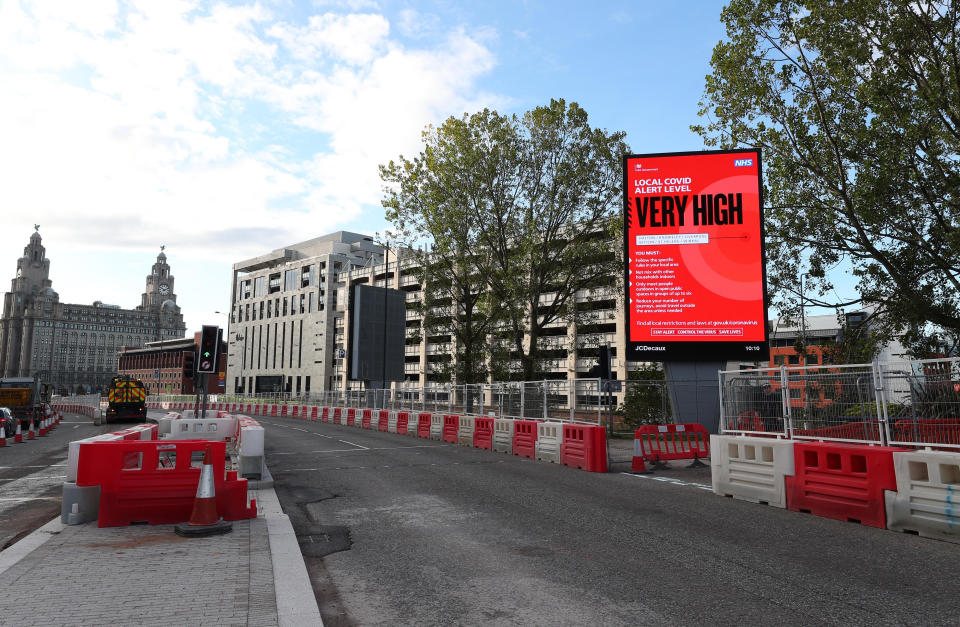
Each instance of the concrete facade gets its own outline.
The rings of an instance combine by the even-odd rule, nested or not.
[[[349,288],[362,284],[406,291],[408,304],[422,299],[421,275],[414,255],[376,245],[368,235],[338,232],[274,250],[267,254],[234,264],[228,346],[227,393],[288,393],[294,395],[333,389],[356,389],[361,383],[347,380],[345,356],[349,337]],[[596,362],[598,345],[609,342],[612,349],[612,368],[617,378],[626,378],[626,364],[616,356],[623,353],[624,323],[623,310],[615,290],[616,278],[611,278],[610,284],[578,293],[577,303],[589,303],[595,314],[593,322],[577,328],[562,322],[549,327],[549,335],[540,339],[541,346],[553,355],[546,363],[547,379],[573,379],[583,376]],[[439,381],[431,364],[450,359],[456,350],[451,336],[428,336],[422,332],[422,319],[414,309],[407,310],[408,337],[405,352],[405,386],[424,387]]]
[[[152,340],[181,338],[186,330],[174,290],[174,279],[164,253],[159,254],[146,280],[146,287],[138,307],[126,309],[96,301],[89,305],[61,303],[49,277],[50,261],[46,256],[39,231],[32,234],[22,256],[17,263],[16,277],[12,280],[10,291],[4,294],[3,311],[0,320],[0,374],[5,377],[24,376],[39,376],[42,381],[53,385],[57,392],[95,391],[103,389],[117,372],[117,352],[123,346],[139,347]]]

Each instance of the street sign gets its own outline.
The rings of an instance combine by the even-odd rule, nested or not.
[[[604,387],[606,392],[618,392],[622,391],[622,384],[620,381],[612,380],[608,380],[604,382]]]

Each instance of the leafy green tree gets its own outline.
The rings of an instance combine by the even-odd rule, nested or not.
[[[960,52],[958,48],[958,9],[952,2],[895,0],[734,0],[721,12],[728,38],[715,46],[700,112],[707,122],[694,128],[712,145],[762,147],[766,182],[769,277],[772,290],[780,298],[797,292],[801,266],[807,267],[815,297],[807,297],[808,304],[832,307],[857,304],[826,296],[832,289],[830,270],[847,263],[853,268],[862,302],[877,308],[875,331],[880,337],[906,331],[908,344],[917,342],[932,329],[960,330],[960,232],[957,224],[960,207]]]
[[[561,321],[576,322],[593,318],[590,309],[576,306],[576,295],[619,270],[616,252],[622,157],[627,151],[623,133],[590,128],[586,112],[575,103],[554,100],[547,106],[538,107],[520,117],[503,115],[487,109],[461,118],[450,118],[437,129],[428,128],[424,135],[425,150],[412,160],[401,157],[381,168],[388,219],[403,233],[432,242],[431,254],[450,254],[454,264],[430,264],[443,284],[461,282],[461,290],[451,295],[451,304],[461,307],[456,299],[476,300],[475,309],[483,323],[472,327],[477,343],[483,335],[488,340],[482,354],[489,358],[495,378],[539,379],[545,353],[543,342],[545,328]],[[462,309],[455,318],[466,319]]]
[[[617,411],[621,415],[625,426],[633,430],[641,425],[652,424],[667,424],[670,414],[670,405],[666,397],[665,377],[662,367],[658,364],[644,364],[640,369],[630,372],[625,387],[624,401]]]

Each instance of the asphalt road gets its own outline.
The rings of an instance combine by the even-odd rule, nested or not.
[[[589,473],[552,464],[404,436],[320,423],[265,417],[267,459],[282,504],[298,533],[326,625],[430,624],[619,625],[656,624],[957,624],[960,608],[955,579],[960,546],[720,497],[709,491],[709,469],[678,469],[652,476]]]
[[[117,424],[95,426],[90,418],[75,414],[65,414],[62,422],[45,436],[17,444],[9,437],[7,447],[0,448],[0,550],[4,549],[32,531],[60,514],[68,444],[72,441],[123,428]]]

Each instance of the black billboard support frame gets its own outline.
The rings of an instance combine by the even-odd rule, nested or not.
[[[725,368],[727,361],[678,361],[664,363],[665,378],[676,424],[695,422],[703,426],[710,433],[718,433],[720,413],[720,398],[717,372]]]

